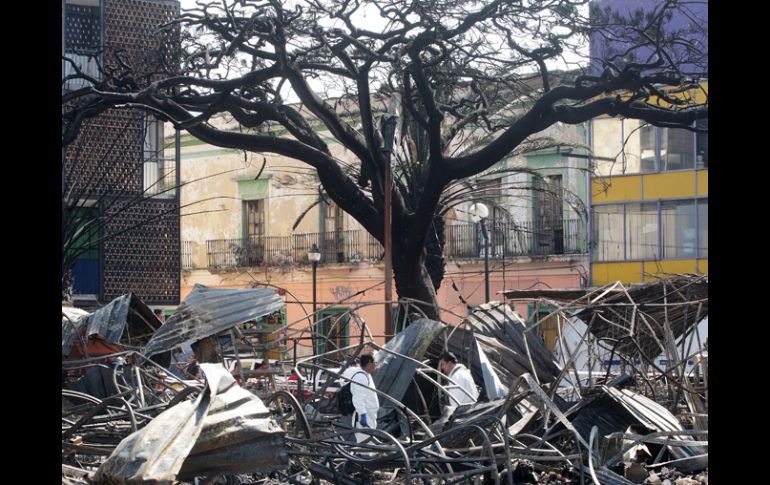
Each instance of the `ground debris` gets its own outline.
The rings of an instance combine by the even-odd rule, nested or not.
[[[200,364],[201,379],[185,380],[167,368],[162,354],[191,337],[218,338],[214,331],[230,336],[241,317],[217,318],[228,298],[243,302],[239,315],[261,315],[276,303],[272,294],[227,292],[215,295],[199,287],[194,302],[180,306],[187,314],[169,318],[170,328],[162,333],[147,324],[143,338],[151,350],[125,347],[120,332],[134,329],[148,311],[135,296],[124,298],[96,316],[63,310],[62,484],[135,483],[146,481],[228,485],[310,483],[356,483],[603,484],[693,485],[708,484],[708,445],[707,352],[696,327],[707,312],[707,278],[682,276],[638,287],[625,288],[620,283],[569,294],[577,299],[561,304],[551,299],[547,302],[560,331],[555,353],[547,348],[536,332],[545,319],[525,321],[505,303],[491,302],[481,306],[458,327],[418,317],[384,347],[377,344],[354,309],[345,318],[361,332],[359,343],[291,361],[290,372],[297,380],[282,387],[263,398],[239,386],[229,369],[219,364]],[[369,438],[363,444],[350,440],[350,427],[341,423],[333,391],[346,381],[342,375],[355,356],[374,351],[377,368],[373,376],[380,402],[376,429],[356,429]],[[437,370],[437,354],[448,349],[461,356],[480,391],[478,402],[447,407],[451,381]],[[326,323],[327,341],[337,337],[336,322]],[[194,315],[207,315],[204,329],[195,329]],[[401,314],[410,315],[408,302]]]

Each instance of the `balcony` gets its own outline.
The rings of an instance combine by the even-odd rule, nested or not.
[[[207,240],[208,268],[217,269],[239,267],[272,266],[283,266],[293,264],[309,264],[307,253],[314,243],[322,250],[321,264],[373,261],[382,257],[382,248],[378,241],[365,231],[356,230],[299,234],[288,236],[255,236],[244,239]]]
[[[307,253],[312,245],[316,244],[322,252],[320,264],[371,262],[382,260],[383,248],[375,238],[362,229],[332,232],[297,234],[289,236],[257,236],[244,239],[230,239],[210,240],[206,242],[208,269],[268,266],[278,267],[299,264],[309,264]],[[520,256],[542,256],[587,253],[585,222],[578,220],[565,220],[558,226],[530,222],[511,224],[497,224],[489,230],[490,247],[489,258],[510,258]],[[478,224],[455,224],[446,226],[446,242],[444,254],[447,259],[467,259],[484,258],[483,240]],[[187,261],[193,261],[190,253]],[[192,267],[192,263],[188,263],[184,266]]]
[[[489,225],[489,258],[527,257],[587,253],[587,243],[585,222],[579,219],[569,219],[557,224],[546,224],[539,222],[526,222]],[[483,238],[480,228],[476,223],[447,225],[446,230],[445,256],[450,259],[483,258],[484,254]]]

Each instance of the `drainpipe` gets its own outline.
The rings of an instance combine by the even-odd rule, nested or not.
[[[587,286],[591,287],[593,283],[592,274],[592,256],[593,252],[592,229],[593,222],[592,217],[593,212],[592,207],[592,184],[593,166],[592,155],[593,151],[592,120],[588,120],[588,125],[586,134],[587,140],[587,144],[590,150],[587,159],[587,164],[588,172],[586,176],[587,193],[586,194],[588,206],[587,222],[586,227],[586,241],[588,248],[588,279]]]

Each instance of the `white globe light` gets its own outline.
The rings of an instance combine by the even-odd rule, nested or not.
[[[308,253],[308,258],[310,262],[319,262],[321,258],[321,254],[320,251],[315,243],[314,243]]]
[[[478,222],[482,219],[486,219],[489,214],[489,210],[487,206],[482,203],[478,202],[472,204],[469,209],[469,211],[471,218],[474,223]]]

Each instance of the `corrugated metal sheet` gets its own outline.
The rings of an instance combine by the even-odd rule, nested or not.
[[[200,364],[206,378],[206,387],[195,402],[184,401],[158,415],[147,426],[125,438],[97,471],[94,478],[95,483],[125,484],[134,483],[170,483],[176,479],[206,474],[212,475],[245,472],[268,472],[287,466],[288,460],[284,439],[285,433],[270,416],[269,411],[258,397],[239,387],[230,373],[220,364]]]
[[[81,310],[74,312],[72,308],[67,309],[71,319],[77,317],[75,329],[65,317],[65,307],[63,307],[62,336],[62,354],[68,356],[78,332],[85,326],[84,338],[94,335],[99,335],[109,342],[118,343],[125,336],[127,327],[131,329],[127,336],[128,343],[132,345],[142,345],[149,341],[148,337],[161,327],[161,323],[146,304],[133,293],[128,293],[117,298],[98,310],[90,314]]]
[[[526,333],[526,346],[524,342],[526,323],[509,305],[494,302],[479,306],[464,322],[470,324],[481,349],[485,352],[495,371],[505,386],[510,386],[515,378],[526,372],[535,373],[542,384],[552,382],[560,372],[554,362],[553,355],[536,332]],[[528,346],[535,368],[533,370],[527,355]],[[481,378],[474,370],[474,378]],[[456,333],[463,331],[461,327]]]
[[[100,335],[110,342],[118,342],[124,330],[129,312],[129,308],[132,297],[132,293],[128,293],[113,300],[108,304],[88,316],[85,322],[86,328],[86,336],[95,335]],[[160,322],[158,322],[158,327],[160,326]]]
[[[262,288],[248,289],[209,288],[197,284],[191,292],[179,306],[176,311],[156,333],[147,345],[143,354],[150,356],[170,350],[184,343],[188,344],[231,328],[237,325],[269,314],[279,310],[285,306],[283,299],[272,289]]]
[[[654,401],[642,395],[626,389],[620,389],[608,387],[602,387],[605,392],[623,407],[641,423],[648,428],[658,431],[684,431],[683,427],[674,415],[661,405]],[[707,450],[701,446],[669,446],[669,450],[674,457],[681,459],[705,455],[705,467],[708,463]],[[671,435],[670,439],[685,441],[694,441],[693,437],[686,435]]]
[[[376,370],[373,377],[376,389],[385,393],[397,400],[402,401],[413,378],[418,364],[402,357],[380,350],[375,356]],[[426,319],[421,319],[414,322],[398,334],[384,346],[384,348],[419,361],[423,359],[425,353],[430,345],[441,333],[446,325],[440,322]],[[378,424],[385,424],[385,417],[393,412],[393,404],[383,400],[378,413]]]
[[[70,354],[74,342],[78,335],[81,323],[80,320],[89,314],[87,311],[78,308],[62,306],[62,355],[65,356]]]
[[[597,426],[599,436],[605,436],[617,432],[624,432],[631,426],[640,424],[651,430],[659,432],[685,431],[675,416],[663,406],[644,396],[628,389],[620,389],[612,385],[600,387],[595,394],[586,397],[567,413],[567,417],[580,435],[587,441],[593,426]],[[699,446],[682,445],[684,446],[668,446],[669,450],[674,457],[682,458],[706,455],[699,463],[707,465],[708,461],[706,448]],[[687,435],[674,435],[669,438],[686,442],[695,440]],[[562,430],[561,425],[552,429],[546,439]],[[620,383],[626,376],[622,376],[614,381]]]

